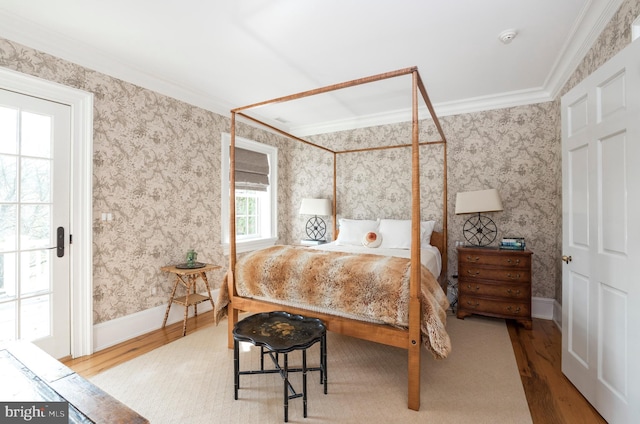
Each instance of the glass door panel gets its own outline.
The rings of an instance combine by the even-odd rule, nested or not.
[[[13,340],[17,339],[15,322],[16,312],[15,310],[16,306],[16,302],[8,302],[2,303],[0,300],[0,341],[7,340]]]
[[[47,294],[39,296],[24,298],[21,303],[21,309],[20,332],[22,338],[28,340],[35,340],[43,338],[51,334],[51,330],[50,319],[41,319],[50,316],[50,303],[51,294]]]
[[[0,340],[23,339],[33,341],[48,352],[52,346],[61,345],[69,349],[69,267],[68,254],[61,258],[56,257],[56,230],[59,226],[68,228],[69,212],[69,188],[68,155],[70,120],[68,106],[0,90],[0,141]],[[64,355],[63,351],[52,353],[57,357]],[[62,303],[52,303],[53,298]]]

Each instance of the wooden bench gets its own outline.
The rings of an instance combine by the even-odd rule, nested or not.
[[[92,423],[108,422],[113,423],[142,424],[150,422],[130,408],[111,396],[58,361],[33,344],[28,342],[18,341],[0,345],[0,373],[3,377],[3,383],[0,387],[0,399],[5,402],[69,402],[69,422]]]

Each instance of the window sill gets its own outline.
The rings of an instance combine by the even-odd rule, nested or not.
[[[241,253],[248,252],[265,248],[274,245],[278,238],[266,238],[264,239],[255,240],[239,241],[236,242],[236,252]],[[230,247],[230,243],[223,243],[223,252],[225,256],[229,255]]]

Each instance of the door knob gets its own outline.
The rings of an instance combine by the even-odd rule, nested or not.
[[[44,249],[49,250],[51,250],[56,249],[57,257],[64,257],[64,249],[65,251],[64,245],[65,241],[64,234],[64,227],[59,227],[57,228],[56,237],[56,242],[57,242],[56,246],[44,248]]]
[[[567,264],[572,261],[572,256],[563,255],[562,258],[563,261]]]
[[[57,237],[56,235],[57,243],[56,249],[57,253],[57,257],[64,257],[64,246],[65,242],[64,233],[64,227],[58,227],[57,230]]]

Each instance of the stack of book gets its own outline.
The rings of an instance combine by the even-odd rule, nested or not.
[[[526,246],[524,238],[520,237],[504,237],[500,243],[500,249],[517,250],[525,250],[525,246]]]
[[[307,246],[312,246],[319,245],[323,244],[327,242],[326,240],[319,240],[307,239],[303,239],[302,241],[301,239],[301,244]]]

